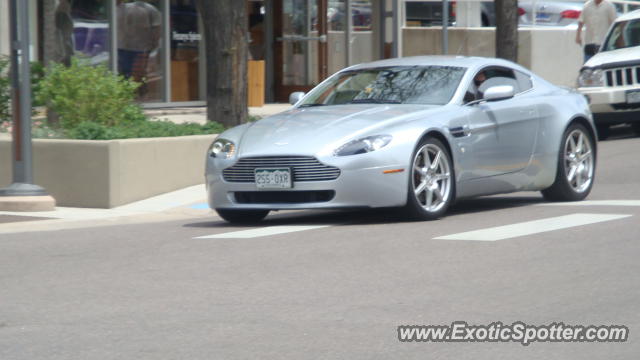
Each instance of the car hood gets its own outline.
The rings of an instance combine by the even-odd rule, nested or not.
[[[358,105],[345,105],[296,108],[287,111],[258,121],[246,129],[238,145],[239,156],[257,156],[269,154],[275,155],[294,154],[306,154],[311,155],[327,148],[333,149],[352,139],[375,134],[377,129],[382,134],[386,134],[385,128],[400,122],[411,120],[437,111],[442,106],[414,105]]]
[[[600,52],[595,55],[585,63],[584,67],[592,67],[590,68],[606,66],[612,64],[618,63],[633,62],[640,62],[640,46],[633,47],[620,49],[608,51]]]

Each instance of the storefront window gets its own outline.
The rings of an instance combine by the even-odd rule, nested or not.
[[[159,0],[135,1],[126,1],[118,0],[117,12],[118,56],[118,69],[119,73],[142,84],[138,90],[138,100],[146,102],[163,101],[162,43],[162,14]]]
[[[171,87],[172,101],[194,101],[200,99],[199,92],[199,52],[201,37],[198,26],[198,15],[196,7],[195,0],[171,0],[171,7],[170,11],[171,25],[170,31],[171,41]]]
[[[73,29],[73,47],[75,55],[89,57],[91,64],[107,64],[109,60],[109,30],[108,13],[107,8],[108,4],[108,0],[87,0],[83,1],[73,1],[70,11]],[[56,17],[56,23],[60,26],[60,30],[64,32],[67,25],[64,10],[68,3],[67,1],[61,0],[59,4],[59,12]]]

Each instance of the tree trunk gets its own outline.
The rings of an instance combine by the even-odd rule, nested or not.
[[[206,53],[207,83],[207,113],[209,121],[217,121],[228,127],[246,122],[248,116],[247,111],[247,76],[248,40],[247,35],[248,29],[246,7],[245,1],[224,1],[196,0],[204,27],[204,37]]]
[[[495,0],[496,26],[496,57],[506,59],[517,63],[518,33],[518,9],[517,0]]]

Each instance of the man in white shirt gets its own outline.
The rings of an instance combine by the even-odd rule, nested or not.
[[[581,38],[582,28],[586,26],[584,41],[584,62],[594,55],[602,44],[609,28],[616,18],[616,11],[613,4],[606,0],[589,0],[584,6],[579,19],[579,24],[576,36],[576,43],[582,46]]]

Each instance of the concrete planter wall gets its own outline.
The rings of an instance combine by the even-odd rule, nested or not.
[[[37,139],[33,141],[34,155],[34,173],[35,183],[44,187],[56,200],[58,206],[104,208],[111,208],[153,196],[204,182],[205,152],[216,135],[199,135],[197,136],[99,141],[71,140],[53,140]],[[12,177],[11,152],[11,142],[3,137],[0,141],[0,187],[4,187],[11,183]]]
[[[569,28],[519,28],[518,33],[518,63],[530,69],[538,75],[555,84],[572,87],[576,85],[576,80],[583,61],[582,48],[575,43],[576,30]],[[495,53],[495,28],[472,28],[450,27],[449,32],[449,54],[456,55],[494,57]],[[403,46],[403,56],[430,55],[438,55],[442,53],[441,39],[442,35],[440,27],[425,28],[421,27],[409,27],[402,30]]]

